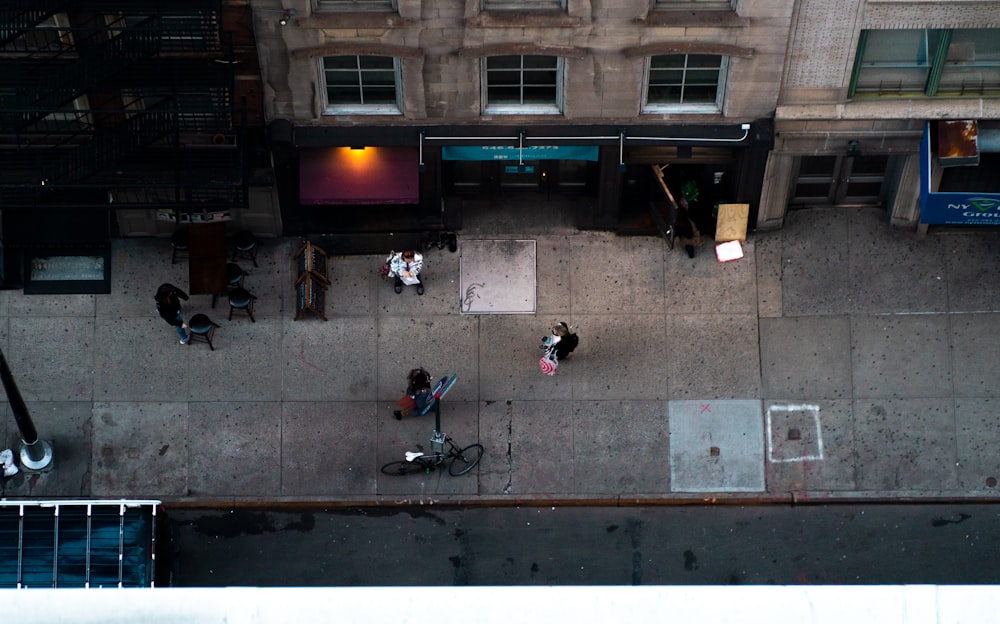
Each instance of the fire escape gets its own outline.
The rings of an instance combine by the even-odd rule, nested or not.
[[[244,117],[235,107],[233,50],[221,28],[221,0],[13,0],[0,5],[0,119],[0,209],[3,215],[4,264],[11,264],[10,250],[43,246],[106,245],[115,227],[114,210],[149,208],[165,219],[192,220],[199,214],[227,214],[246,205],[243,147]]]

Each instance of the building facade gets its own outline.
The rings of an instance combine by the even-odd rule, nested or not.
[[[1000,176],[1000,44],[1000,2],[981,0],[800,0],[796,1],[779,102],[775,114],[775,146],[768,162],[757,227],[779,228],[788,210],[816,205],[876,205],[884,208],[887,221],[898,227],[912,228],[940,224],[1000,224]],[[969,144],[957,153],[946,128],[958,119]],[[940,198],[944,199],[941,211],[934,209]]]
[[[463,204],[512,197],[530,197],[542,211],[552,198],[573,198],[578,227],[653,234],[683,195],[706,228],[714,228],[713,209],[718,202],[749,203],[753,222],[758,212],[793,5],[785,0],[256,0],[251,3],[263,79],[269,143],[275,160],[286,233],[408,231],[460,227]]]

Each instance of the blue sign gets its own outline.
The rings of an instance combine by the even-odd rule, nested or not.
[[[575,160],[598,161],[598,146],[529,146],[521,147],[499,146],[490,146],[442,146],[442,160],[470,160],[477,161],[500,160],[511,160],[519,162],[526,160]]]
[[[929,121],[925,126],[920,148],[921,181],[920,216],[921,222],[927,224],[986,225],[1000,226],[1000,194],[992,193],[934,192],[930,190],[931,178],[931,155]]]

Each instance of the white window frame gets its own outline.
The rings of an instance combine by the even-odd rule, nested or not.
[[[679,53],[648,56],[645,60],[644,67],[642,91],[642,107],[641,112],[645,114],[658,114],[662,113],[681,114],[687,113],[694,114],[717,113],[722,111],[725,93],[725,89],[730,61],[730,57],[723,55],[712,55],[720,57],[720,64],[718,78],[716,85],[716,97],[714,103],[654,102],[649,102],[651,60],[656,56],[691,56],[687,54]]]
[[[554,102],[543,104],[538,103],[518,104],[505,103],[493,104],[489,102],[488,57],[482,57],[481,62],[481,106],[484,115],[513,115],[536,114],[544,115],[563,114],[563,87],[565,79],[565,59],[559,56],[539,54],[512,54],[495,56],[503,56],[534,56],[556,58],[556,78]],[[524,83],[522,78],[520,87],[524,87]]]
[[[322,87],[323,106],[325,115],[402,115],[402,89],[400,58],[381,55],[334,54],[318,58],[318,66]],[[335,57],[369,57],[372,56],[380,56],[384,58],[392,58],[393,63],[395,104],[391,105],[382,103],[376,104],[331,104],[328,100],[328,89],[324,59]],[[364,92],[364,86],[360,85],[362,96]]]

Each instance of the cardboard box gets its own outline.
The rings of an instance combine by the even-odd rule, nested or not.
[[[746,241],[749,210],[749,204],[719,204],[718,209],[715,239],[720,242],[737,241]]]

